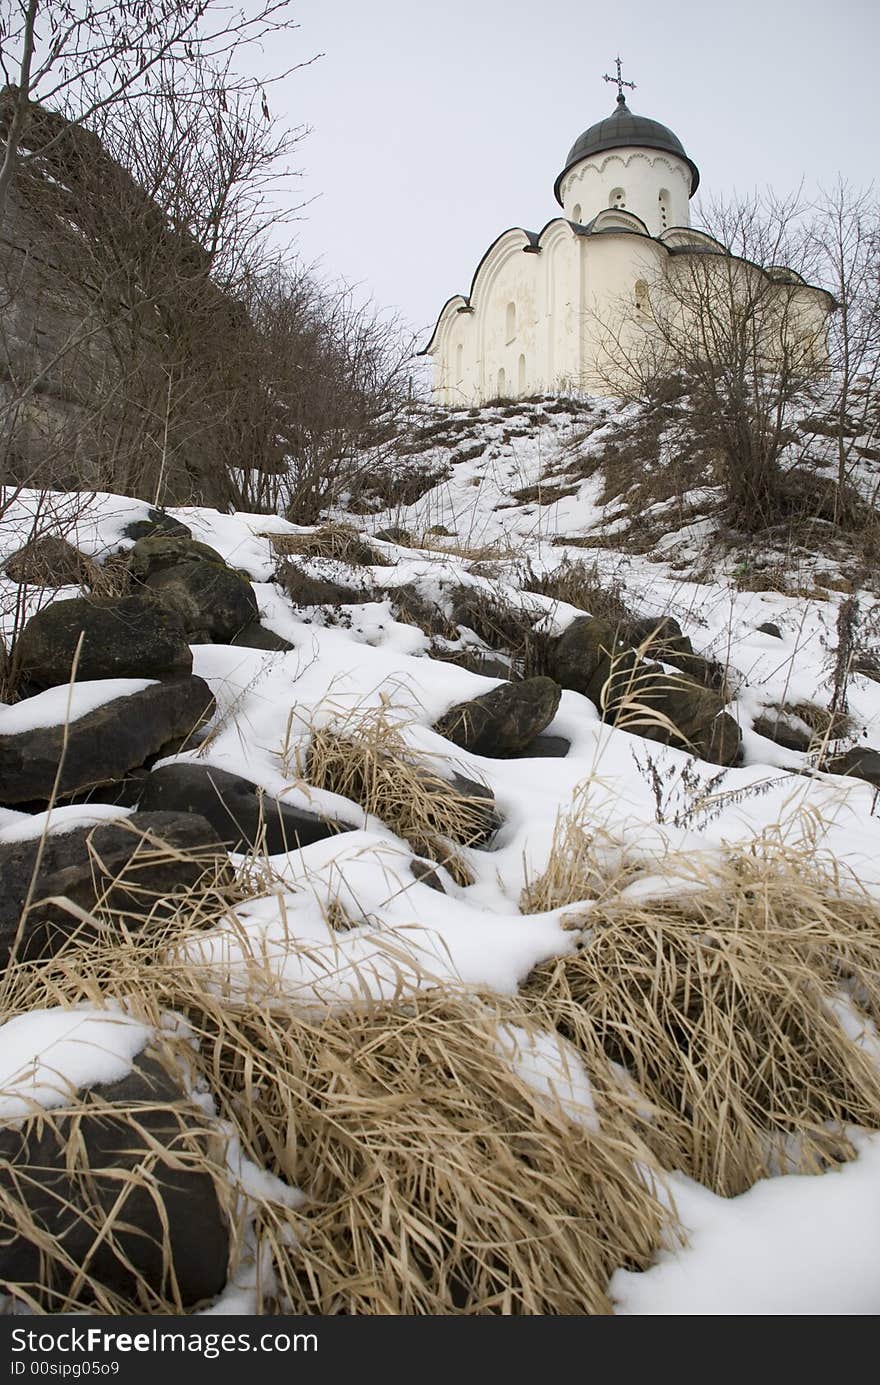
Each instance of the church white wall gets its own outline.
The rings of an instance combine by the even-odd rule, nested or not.
[[[652,236],[659,236],[667,227],[689,225],[689,203],[691,172],[687,164],[673,155],[647,150],[623,148],[594,155],[579,162],[564,176],[559,189],[565,215],[570,220],[586,224],[603,209],[621,205],[641,219]]]

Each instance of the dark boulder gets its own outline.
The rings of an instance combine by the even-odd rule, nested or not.
[[[433,890],[442,894],[446,892],[433,864],[419,857],[412,857],[409,863],[410,869],[415,879]]]
[[[221,555],[210,546],[187,535],[167,534],[158,534],[141,539],[135,543],[128,556],[129,573],[137,581],[143,582],[154,573],[188,562],[208,562],[220,567],[227,566]]]
[[[777,639],[782,639],[783,635],[778,625],[772,622],[766,622],[756,627],[758,633],[762,633]]]
[[[830,758],[823,763],[822,767],[826,772],[853,777],[866,782],[876,789],[880,788],[880,752],[868,746],[856,746],[844,753]]]
[[[295,850],[352,828],[350,824],[327,820],[316,814],[265,794],[258,785],[242,777],[208,765],[181,762],[160,767],[147,777],[140,803],[141,811],[197,813],[208,821],[223,841],[234,851],[264,846],[269,855]]]
[[[127,696],[116,698],[64,727],[39,728],[12,735],[0,736],[0,801],[6,806],[47,802],[54,790],[61,799],[89,787],[117,781],[151,757],[178,750],[215,711],[214,697],[203,679],[191,676],[152,685]]]
[[[83,641],[76,677],[85,680],[119,677],[170,678],[192,673],[192,655],[179,617],[151,597],[133,595],[120,597],[80,598],[54,602],[30,618],[15,644],[23,675],[32,686],[43,689],[66,683],[69,679],[80,635]]]
[[[441,781],[441,793],[443,783],[448,783],[456,794],[467,801],[469,811],[460,831],[452,834],[453,839],[462,845],[484,848],[491,844],[503,821],[496,809],[494,795],[490,787],[454,772],[448,781]],[[425,777],[426,786],[430,787],[432,776],[428,773]]]
[[[93,929],[60,904],[42,902],[63,897],[90,914],[98,908],[102,919],[122,922],[130,932],[171,915],[182,896],[207,880],[229,885],[233,878],[226,851],[209,822],[195,814],[139,812],[121,820],[49,834],[41,846],[38,838],[0,844],[0,877],[4,883],[0,899],[0,967],[5,966],[14,947],[17,958],[31,960],[58,952],[77,930],[87,940],[94,937]],[[23,924],[22,911],[30,893],[31,903]]]
[[[556,714],[561,694],[561,687],[549,677],[535,677],[519,682],[507,682],[478,697],[455,705],[436,722],[434,730],[458,746],[476,754],[501,758],[517,755],[543,731]]]
[[[716,662],[694,652],[689,638],[683,634],[679,624],[674,618],[667,616],[658,618],[635,618],[622,623],[618,629],[619,636],[630,648],[637,649],[641,654],[666,664],[684,673],[688,677],[708,688],[718,689],[723,685],[724,671]]]
[[[180,619],[190,643],[227,643],[240,631],[258,619],[257,601],[250,582],[229,568],[206,561],[197,560],[163,568],[150,574],[145,583],[146,587],[158,601]]]
[[[741,734],[737,723],[724,709],[724,701],[715,691],[683,674],[669,674],[658,665],[643,659],[619,636],[618,627],[610,621],[585,617],[576,619],[554,643],[547,654],[551,673],[561,685],[586,695],[598,707],[604,719],[643,737],[680,746],[711,762],[727,765],[737,762],[741,749]]]
[[[768,714],[755,718],[752,728],[755,732],[785,749],[803,753],[808,752],[812,742],[812,734],[795,724],[783,715],[773,713],[772,709],[768,709]]]
[[[133,521],[127,524],[122,531],[126,538],[137,540],[156,535],[174,536],[191,538],[191,532],[187,525],[173,518],[165,512],[152,508],[148,512],[148,519]]]
[[[570,750],[571,743],[567,738],[551,735],[542,734],[537,736],[522,749],[514,758],[564,758]]]
[[[232,645],[266,651],[281,652],[287,652],[295,648],[291,643],[267,628],[257,621],[253,621],[235,634],[230,641]]]
[[[84,1308],[100,1305],[99,1291],[113,1293],[134,1313],[189,1308],[220,1293],[226,1281],[231,1233],[208,1162],[215,1164],[221,1138],[215,1124],[187,1096],[179,1081],[168,1073],[158,1054],[146,1049],[137,1057],[129,1075],[114,1083],[94,1085],[43,1117],[36,1116],[0,1130],[0,1282],[23,1291],[48,1312],[58,1312],[67,1298]]]
[[[65,586],[91,586],[99,572],[97,566],[92,560],[61,537],[49,535],[31,541],[12,555],[3,566],[3,573],[10,580],[17,583],[57,588]]]

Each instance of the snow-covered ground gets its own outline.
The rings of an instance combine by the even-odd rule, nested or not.
[[[511,491],[536,485],[552,472],[578,420],[563,415],[516,436],[516,422],[488,413],[480,423],[483,453],[451,464],[448,476],[411,506],[356,520],[368,535],[400,522],[431,548],[378,543],[390,565],[357,570],[376,599],[327,613],[294,606],[272,578],[279,562],[269,536],[304,532],[279,518],[184,507],[170,512],[253,580],[263,623],[294,646],[284,654],[215,644],[194,646],[194,672],[208,681],[218,705],[207,741],[181,756],[246,776],[279,798],[354,823],[356,830],[271,859],[273,884],[238,907],[235,925],[204,934],[194,954],[233,987],[244,954],[262,956],[273,979],[297,1004],[345,1006],[356,994],[389,995],[449,980],[512,995],[536,963],[572,949],[571,906],[542,914],[521,913],[521,894],[546,866],[557,822],[577,801],[648,897],[670,889],[664,862],[681,853],[693,864],[771,832],[832,862],[880,899],[880,824],[869,784],[816,771],[806,755],[784,749],[752,729],[763,708],[792,704],[829,705],[840,594],[740,590],[732,579],[695,580],[692,557],[705,550],[707,531],[693,525],[647,555],[607,547],[614,521],[598,506],[596,475],[549,505],[510,502]],[[432,656],[430,635],[392,615],[393,589],[406,585],[443,610],[460,587],[531,610],[549,633],[560,633],[579,612],[520,586],[526,561],[536,576],[574,560],[588,560],[638,616],[674,615],[697,651],[727,666],[731,711],[743,728],[744,764],[727,770],[605,724],[586,697],[565,690],[548,733],[571,742],[565,758],[498,760],[453,749],[431,726],[451,705],[492,689],[498,682]],[[687,1246],[669,1245],[648,1273],[617,1272],[611,1286],[619,1313],[880,1313],[880,1134],[854,1133],[860,1157],[841,1170],[814,1177],[779,1176],[727,1201],[674,1172],[666,1191],[690,1237]],[[405,745],[447,777],[456,771],[491,787],[503,824],[489,850],[459,849],[474,883],[462,886],[440,869],[445,896],[414,875],[411,848],[384,823],[303,780],[305,753],[316,729],[344,729],[372,713],[394,723]],[[146,1040],[124,1015],[47,1013],[15,1020],[3,1030],[3,1115],[27,1099],[50,1104],[60,1083],[108,1079]],[[56,499],[68,539],[99,562],[128,545],[123,526],[147,515],[146,503],[99,494]],[[588,1080],[548,1037],[548,1052],[535,1052],[510,1030],[499,1042],[519,1069],[587,1123],[595,1119]],[[45,692],[22,707],[0,707],[0,735],[83,715],[100,703],[146,686],[148,680],[116,680]],[[855,673],[849,681],[850,742],[880,746],[880,684]],[[0,519],[0,563],[21,545],[36,501],[24,492]],[[50,831],[127,812],[95,805],[54,809]],[[0,810],[0,841],[36,835],[47,819]],[[620,421],[610,402],[598,402],[588,448]],[[315,559],[311,570],[343,580],[353,574],[341,563]],[[11,632],[14,585],[0,577],[0,604]],[[66,588],[30,594],[31,606],[79,594]],[[342,906],[350,926],[344,933],[332,927],[332,908]],[[873,616],[874,596],[860,593],[862,615]],[[455,537],[428,537],[431,525],[444,525]],[[781,639],[758,630],[766,621],[778,625]],[[589,548],[588,535],[602,532],[605,546]]]

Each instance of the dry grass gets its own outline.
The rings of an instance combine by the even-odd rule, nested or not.
[[[654,1194],[656,1168],[646,1146],[627,1122],[627,1103],[601,1054],[592,1088],[602,1127],[583,1121],[518,1075],[499,1046],[499,1023],[536,1032],[534,1006],[440,990],[336,1015],[301,1014],[280,991],[267,995],[267,971],[253,959],[250,994],[238,999],[219,993],[210,970],[173,962],[189,936],[182,917],[162,941],[134,934],[112,946],[99,942],[51,963],[16,969],[15,1009],[126,997],[137,1016],[157,1025],[169,1010],[185,1017],[199,1043],[186,1060],[207,1083],[221,1119],[231,1123],[246,1156],[305,1194],[304,1201],[266,1197],[256,1206],[256,1233],[275,1273],[263,1275],[259,1311],[329,1314],[608,1314],[607,1282],[617,1266],[647,1267],[668,1218]],[[53,1300],[53,1311],[68,1311],[87,1302],[112,1313],[180,1311],[172,1293],[143,1292],[122,1300],[95,1280]],[[221,1159],[195,1138],[180,1157],[219,1179]],[[231,1186],[225,1195],[235,1230],[233,1260],[242,1242]],[[8,1206],[2,1215],[22,1218],[23,1210]]]
[[[416,855],[427,857],[446,867],[459,883],[471,884],[471,874],[455,847],[483,845],[491,834],[493,805],[491,791],[486,790],[486,797],[470,797],[443,776],[426,757],[419,758],[406,743],[398,723],[383,708],[353,715],[338,729],[321,729],[314,734],[302,772],[311,784],[357,802],[365,811],[376,816],[409,844]]]
[[[596,618],[602,618],[614,623],[626,626],[632,622],[632,615],[625,602],[623,587],[619,580],[602,577],[597,562],[587,563],[566,558],[550,572],[538,575],[529,569],[522,584],[524,589],[570,605]]]
[[[373,547],[354,526],[343,523],[328,523],[309,533],[300,534],[276,533],[260,536],[268,538],[274,553],[280,556],[302,556],[310,558],[334,559],[352,566],[389,566],[387,558]]]
[[[623,1064],[659,1113],[654,1132],[663,1145],[672,1144],[677,1164],[718,1193],[735,1195],[781,1167],[814,1173],[831,1161],[848,1157],[846,1125],[877,1128],[880,1117],[880,1073],[864,1049],[848,1037],[838,1018],[842,1004],[858,1029],[880,1019],[880,907],[865,896],[840,897],[831,883],[812,871],[808,852],[768,847],[760,854],[731,855],[726,866],[711,871],[688,859],[664,864],[682,878],[680,896],[651,903],[600,896],[584,916],[590,930],[579,952],[537,969],[527,988],[544,1009],[554,1010],[559,1029],[590,1054],[598,1044],[610,1059]],[[574,873],[570,895],[584,897],[582,876]]]

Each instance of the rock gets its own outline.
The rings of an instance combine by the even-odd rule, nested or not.
[[[488,846],[503,822],[495,807],[494,795],[490,787],[453,772],[448,781],[456,792],[464,798],[470,800],[475,811],[472,825],[453,838],[460,844],[477,847]]]
[[[144,520],[133,521],[126,525],[122,531],[125,537],[133,539],[137,541],[146,537],[151,537],[157,534],[191,538],[191,532],[188,526],[157,509],[151,508],[148,512],[148,518]]]
[[[377,532],[373,537],[378,540],[393,543],[399,546],[412,547],[415,541],[411,533],[402,526],[392,525]]]
[[[432,864],[418,857],[412,857],[409,863],[411,872],[416,879],[430,888],[442,894],[446,893],[442,883]]]
[[[134,545],[128,557],[129,571],[135,580],[143,582],[153,574],[183,563],[196,562],[207,562],[223,568],[228,567],[219,552],[203,542],[195,540],[188,534],[184,535],[160,533],[140,539]]]
[[[690,639],[683,634],[677,621],[669,616],[658,618],[636,618],[621,624],[618,629],[619,637],[630,647],[678,670],[705,687],[717,689],[723,685],[724,669],[714,661],[694,653]]]
[[[723,709],[724,704],[716,693],[688,679],[683,675],[673,677],[658,670],[656,678],[639,691],[639,700],[648,708],[657,712],[674,726],[679,735],[672,735],[667,728],[635,724],[629,728],[649,739],[685,748],[708,762],[723,765],[733,765],[740,759],[742,740],[740,728],[735,719]]]
[[[253,624],[258,619],[258,607],[251,583],[228,568],[206,561],[195,560],[153,571],[144,584],[158,601],[181,620],[188,639],[192,643],[228,643],[243,629]]]
[[[305,572],[293,562],[287,561],[280,566],[276,574],[276,579],[292,602],[297,605],[308,606],[359,604],[373,599],[373,592],[365,587],[356,587],[325,577],[315,577]]]
[[[737,722],[723,710],[724,703],[717,693],[682,674],[670,675],[657,665],[641,659],[618,635],[616,626],[607,620],[585,617],[576,619],[554,643],[547,654],[551,673],[561,685],[582,693],[593,701],[607,721],[621,723],[624,728],[649,739],[684,745],[700,757],[719,764],[733,764],[740,757],[741,735]],[[665,718],[680,734],[676,738],[663,723]]]
[[[564,758],[570,750],[571,742],[563,737],[543,734],[537,736],[522,749],[514,758]]]
[[[543,731],[556,714],[561,694],[561,687],[549,677],[537,677],[518,682],[507,682],[485,694],[458,704],[445,713],[435,724],[434,729],[456,745],[475,754],[503,758],[518,754]]]
[[[157,1052],[147,1049],[137,1056],[130,1074],[114,1083],[93,1086],[43,1118],[37,1116],[0,1129],[0,1282],[27,1290],[47,1312],[59,1312],[59,1302],[73,1290],[75,1270],[88,1270],[73,1296],[84,1308],[97,1303],[88,1279],[130,1303],[132,1313],[158,1311],[150,1292],[169,1305],[189,1308],[220,1293],[226,1281],[231,1235],[213,1178],[199,1163],[217,1154],[220,1141],[217,1127],[187,1096],[179,1081],[168,1074]],[[43,1256],[37,1239],[45,1237],[52,1252]],[[21,1222],[11,1213],[17,1203]]]
[[[512,671],[510,662],[474,647],[452,650],[440,649],[432,651],[432,657],[451,663],[478,675],[492,678],[509,679]]]
[[[39,839],[0,843],[0,874],[4,886],[0,899],[0,967],[5,967],[19,932],[20,917],[36,871],[32,903],[17,943],[16,956],[30,960],[56,954],[78,929],[87,941],[95,932],[60,905],[40,902],[62,895],[87,912],[93,912],[100,899],[102,916],[121,915],[128,931],[137,931],[149,919],[157,921],[170,916],[181,896],[205,878],[231,884],[233,877],[227,854],[210,824],[196,814],[139,812],[117,821],[48,834],[41,853]],[[168,850],[157,848],[156,841],[165,844]]]
[[[778,625],[772,622],[764,622],[756,628],[758,633],[763,633],[769,636],[779,639],[784,638]]]
[[[216,707],[210,689],[203,679],[192,676],[154,684],[133,694],[113,699],[69,724],[66,734],[63,726],[35,729],[13,735],[0,735],[0,802],[7,806],[42,803],[50,799],[61,764],[57,793],[61,799],[88,787],[118,780],[153,756],[175,752],[212,715]]]
[[[36,688],[43,689],[68,682],[80,634],[85,634],[76,676],[82,680],[122,677],[167,678],[191,674],[192,656],[179,618],[151,597],[137,595],[105,598],[84,597],[54,602],[35,614],[24,627],[16,645],[23,676]]]
[[[752,728],[756,733],[791,751],[808,752],[812,742],[812,736],[783,717],[768,715],[755,718]]]
[[[27,543],[7,560],[3,567],[3,574],[12,581],[21,584],[51,587],[76,586],[90,586],[95,580],[98,570],[97,565],[88,557],[59,536],[46,536]]]
[[[611,673],[613,658],[617,661],[615,682],[620,681],[634,672],[637,662],[635,655],[618,635],[616,625],[604,619],[585,616],[574,620],[548,650],[549,673],[561,686],[578,692],[587,697],[602,710],[602,694]]]
[[[292,644],[255,620],[236,633],[230,641],[232,645],[260,650],[280,652],[287,652],[295,648]]]
[[[352,829],[351,824],[327,820],[317,814],[267,795],[253,781],[208,765],[181,762],[160,767],[148,776],[140,803],[141,811],[197,813],[208,821],[220,837],[233,850],[246,850],[264,843],[269,855],[285,853]]]
[[[822,769],[827,772],[857,778],[866,782],[876,789],[880,789],[880,752],[868,746],[854,747],[842,754],[828,759],[822,764]]]

